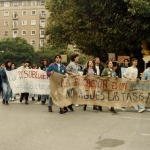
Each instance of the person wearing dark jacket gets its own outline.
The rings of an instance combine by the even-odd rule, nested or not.
[[[101,76],[102,72],[104,68],[100,63],[100,58],[96,57],[94,60],[94,68],[93,66],[94,71],[97,76]],[[101,112],[102,110],[102,106],[98,106],[98,108]]]
[[[62,63],[61,62],[61,58],[62,60],[61,54],[60,56],[59,54],[55,56],[54,59],[55,62],[50,64],[48,68],[47,69],[47,76],[50,77],[55,72],[59,73],[65,76],[66,76],[67,72],[66,74],[66,69]],[[48,107],[49,112],[52,112],[52,106],[53,104],[52,99],[50,96]],[[60,109],[59,113],[62,114],[66,113],[68,111],[63,108],[65,107],[60,107]]]
[[[101,74],[104,68],[100,63],[100,60],[97,56],[94,60],[94,67],[93,68],[96,74],[96,75],[101,76]]]
[[[2,81],[3,95],[3,99],[2,103],[8,105],[10,104],[8,102],[11,96],[11,89],[6,73],[6,71],[11,71],[12,70],[11,67],[12,62],[9,60],[5,62],[5,67],[0,68],[0,74]]]
[[[24,97],[25,99],[25,104],[28,105],[29,104],[28,101],[29,93],[25,92],[27,93],[21,93],[20,101],[21,103]],[[26,60],[25,59],[24,64],[22,67],[25,69],[30,69],[30,64],[32,63],[28,60]]]

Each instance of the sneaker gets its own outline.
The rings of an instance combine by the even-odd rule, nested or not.
[[[14,98],[10,99],[13,101],[14,101]]]
[[[126,111],[125,107],[121,107],[122,112],[123,111]]]
[[[145,108],[143,108],[138,111],[140,113],[141,113],[145,111]]]
[[[80,106],[78,105],[80,104],[75,104],[76,107]]]

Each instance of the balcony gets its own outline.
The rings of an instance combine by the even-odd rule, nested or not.
[[[45,24],[40,24],[39,27],[42,28],[40,29],[45,28]]]
[[[17,30],[18,28],[18,26],[13,26],[13,30]]]
[[[40,14],[40,19],[45,19],[46,18],[46,14]]]
[[[16,14],[14,15],[13,16],[13,20],[18,20],[18,15]]]
[[[44,39],[44,35],[39,35],[40,39]]]

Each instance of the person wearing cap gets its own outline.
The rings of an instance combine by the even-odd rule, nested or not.
[[[29,104],[28,101],[29,93],[25,92],[26,93],[21,93],[20,102],[24,101],[23,100],[24,97],[25,99],[25,104],[28,105]],[[25,69],[30,69],[30,64],[32,63],[28,60],[25,60],[23,66],[21,66]]]
[[[10,104],[8,102],[11,96],[11,89],[6,73],[6,71],[11,71],[12,69],[11,68],[11,64],[12,64],[11,60],[9,60],[5,62],[5,67],[1,67],[0,70],[0,74],[2,81],[3,94],[2,95],[3,99],[2,103],[8,105]]]
[[[55,72],[59,73],[63,75],[67,75],[66,70],[66,69],[62,63],[61,62],[61,58],[62,60],[61,55],[57,55],[54,57],[54,61],[56,62],[50,64],[47,70],[47,76],[51,77],[50,76]],[[52,100],[50,96],[49,105],[48,103],[48,108],[49,112],[52,112]],[[64,107],[60,107],[60,109],[59,113],[62,114],[67,112],[68,111],[64,110]]]

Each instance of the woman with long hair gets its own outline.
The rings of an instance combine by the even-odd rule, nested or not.
[[[86,67],[83,72],[83,76],[84,75],[92,76],[95,75],[95,70],[94,72],[93,65],[94,67],[93,61],[89,60],[87,63]],[[93,110],[100,110],[96,107],[98,106],[93,105]],[[86,109],[87,105],[84,105],[83,110],[86,111]]]
[[[113,66],[113,62],[111,61],[107,61],[106,63],[106,67],[103,71],[101,75],[101,76],[114,77],[117,75],[114,73]],[[110,107],[110,111],[114,113],[117,113],[114,108],[115,107]]]

